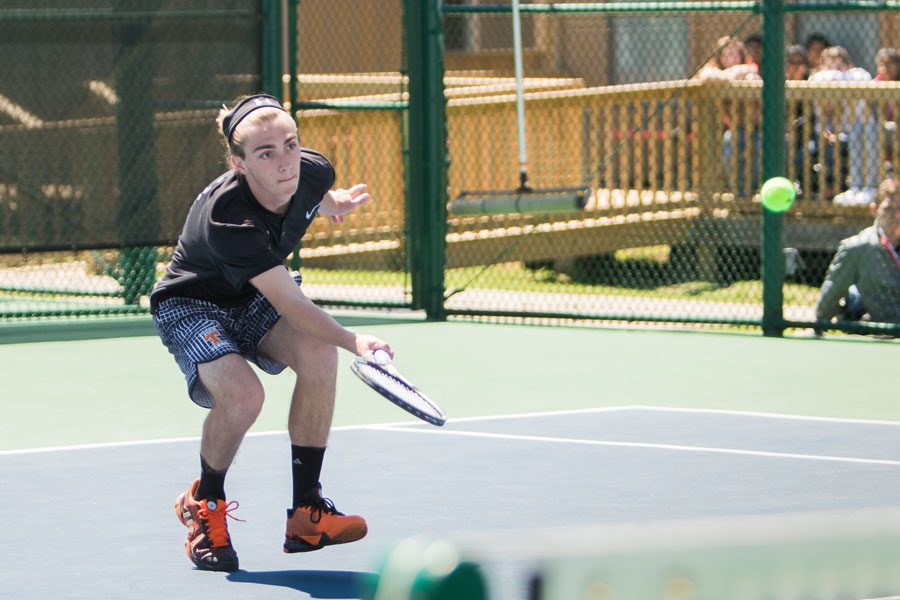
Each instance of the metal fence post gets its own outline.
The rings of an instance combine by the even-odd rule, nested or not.
[[[286,58],[285,66],[287,71],[283,79],[283,87],[288,86],[284,99],[289,105],[291,116],[298,122],[298,62],[297,58],[298,30],[298,10],[300,0],[286,0],[286,13],[283,17],[286,21],[285,27],[287,32],[286,39],[282,40],[282,45],[285,50]],[[302,246],[302,240],[299,240],[292,253],[289,260],[290,271],[299,271],[301,264],[300,250]]]
[[[762,95],[762,181],[785,174],[785,85],[784,62],[784,11],[783,0],[762,0],[763,61],[761,67],[763,83]],[[774,213],[763,207],[762,212],[762,264],[763,308],[762,327],[764,336],[782,337],[784,330],[783,305],[783,289],[785,272],[783,249],[783,213]]]
[[[441,0],[404,0],[404,23],[407,33],[406,55],[409,78],[409,186],[407,190],[410,228],[407,252],[411,259],[411,276],[414,308],[424,308],[429,319],[441,320],[445,318],[444,301],[444,276],[447,221],[446,108],[443,86],[443,34]]]
[[[282,76],[283,72],[282,57],[282,21],[284,17],[281,10],[282,4],[281,0],[262,0],[261,12],[262,13],[262,91],[278,98],[282,97]]]
[[[116,91],[119,101],[116,107],[117,125],[116,129],[118,160],[117,178],[119,191],[117,221],[120,239],[124,243],[146,242],[157,239],[160,216],[156,167],[155,105],[153,83],[155,70],[153,45],[148,41],[148,27],[146,23],[127,23],[120,29],[124,50],[116,77]],[[142,296],[150,293],[155,279],[157,249],[148,246],[122,248],[118,268],[125,304],[138,305]]]

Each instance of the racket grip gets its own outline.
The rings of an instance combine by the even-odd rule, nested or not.
[[[390,354],[384,350],[378,349],[373,352],[374,361],[382,365],[390,364],[392,361]]]

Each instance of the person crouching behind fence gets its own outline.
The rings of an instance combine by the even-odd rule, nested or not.
[[[877,203],[870,204],[875,216],[875,223],[854,236],[842,241],[830,265],[816,305],[816,319],[829,320],[836,316],[844,320],[858,320],[864,317],[872,321],[888,323],[900,323],[900,221],[900,183],[895,179],[889,178],[882,182],[877,191]]]
[[[289,366],[297,375],[288,415],[293,485],[283,549],[287,552],[315,551],[327,545],[356,541],[368,533],[364,518],[338,512],[331,500],[321,497],[320,473],[334,409],[338,347],[371,359],[374,350],[383,349],[392,355],[390,345],[372,336],[352,333],[304,296],[299,273],[290,274],[283,264],[318,212],[337,220],[370,199],[363,183],[348,189],[331,189],[336,177],[331,163],[320,153],[300,146],[297,125],[275,97],[259,95],[244,98],[219,113],[218,122],[230,169],[207,186],[192,204],[171,263],[151,294],[151,309],[160,337],[185,375],[189,397],[198,405],[208,409],[200,444],[200,474],[176,500],[176,516],[187,527],[186,554],[199,570],[236,571],[240,565],[226,525],[238,503],[226,501],[224,479],[245,435],[261,411],[265,390],[248,362],[273,375]]]

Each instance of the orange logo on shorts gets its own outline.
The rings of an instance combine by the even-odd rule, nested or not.
[[[222,341],[220,337],[219,331],[212,331],[203,336],[203,339],[213,344],[214,345],[218,345]]]

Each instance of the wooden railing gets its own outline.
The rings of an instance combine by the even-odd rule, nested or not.
[[[531,81],[525,102],[529,181],[534,188],[587,184],[595,190],[583,215],[501,215],[449,219],[449,266],[479,264],[493,257],[525,230],[532,238],[503,255],[511,260],[539,260],[548,256],[589,254],[629,247],[677,243],[698,235],[694,224],[698,219],[729,220],[746,225],[733,235],[748,244],[758,244],[758,136],[760,86],[759,82],[704,84],[695,80],[575,89],[572,79]],[[303,243],[308,264],[402,267],[406,209],[403,112],[394,110],[341,111],[306,110],[299,117],[302,142],[323,152],[336,165],[339,187],[368,182],[374,201],[337,225],[317,218]],[[26,210],[42,210],[42,232],[60,240],[73,228],[115,227],[116,137],[113,117],[80,122],[4,125],[0,132],[22,161],[5,165],[0,184],[0,224],[4,237],[27,240]],[[515,102],[509,80],[488,82],[470,79],[448,88],[449,198],[463,190],[514,189],[519,184]],[[212,123],[214,111],[157,114],[156,140],[161,228],[175,234],[197,191],[224,167]],[[787,216],[789,237],[793,223],[814,224],[822,229],[806,243],[832,249],[840,238],[871,219],[866,207],[836,207],[830,199],[838,190],[829,169],[840,179],[848,159],[837,150],[830,165],[804,150],[809,139],[828,149],[830,136],[809,120],[789,124],[785,137],[788,174],[799,179],[804,192]],[[787,116],[815,115],[830,101],[847,115],[834,132],[839,151],[842,134],[861,120],[876,123],[879,179],[890,165],[898,173],[900,153],[896,131],[884,125],[898,111],[899,83],[844,85],[788,83]],[[725,123],[743,132],[743,144],[733,139],[732,154],[725,156]],[[368,97],[400,82],[366,82]],[[192,139],[190,153],[179,147],[186,135]]]
[[[760,141],[760,82],[716,82],[677,81],[655,84],[643,84],[527,94],[526,113],[530,179],[543,187],[585,182],[606,190],[662,192],[662,197],[695,193],[708,199],[751,200],[758,188]],[[450,100],[448,114],[451,166],[450,172],[451,194],[461,189],[515,188],[518,176],[514,97],[510,96]],[[848,119],[833,132],[839,137],[864,120],[878,128],[877,180],[886,176],[888,160],[900,167],[900,148],[896,134],[885,124],[886,116],[898,111],[900,83],[877,83],[848,86],[789,82],[787,113],[793,122],[799,110],[808,117],[801,131],[792,123],[786,130],[788,175],[798,157],[794,136],[817,137],[819,147],[828,147],[827,137],[809,118],[829,99],[834,105],[861,105],[862,112],[848,111]],[[800,158],[806,169],[797,176],[804,189],[813,189],[812,172],[824,182],[828,169],[814,170],[816,158],[808,153]],[[753,182],[758,185],[736,186],[737,181]],[[831,200],[831,195],[818,194],[818,200]]]
[[[504,259],[542,260],[548,257],[609,252],[615,249],[692,241],[699,244],[759,246],[758,190],[761,176],[760,103],[761,83],[675,81],[657,84],[635,85],[528,94],[526,103],[529,180],[536,187],[589,184],[596,190],[583,217],[511,215],[450,219],[449,264],[459,266],[494,259],[508,247],[498,240],[528,233],[530,237],[504,254]],[[518,183],[514,96],[449,101],[450,198],[463,189],[514,189]],[[788,175],[796,175],[804,191],[787,217],[786,243],[800,248],[833,250],[839,241],[870,222],[869,206],[836,206],[831,198],[843,188],[825,186],[830,169],[840,174],[841,162],[825,164],[823,155],[797,154],[795,122],[786,131]],[[878,129],[877,181],[884,177],[891,163],[896,173],[900,156],[896,135],[881,116],[895,112],[900,83],[849,86],[789,83],[787,94],[789,116],[803,110],[814,115],[826,99],[864,109],[848,111],[848,117],[834,133],[839,139],[861,119]],[[827,148],[829,135],[807,122],[807,134],[819,137],[819,148]],[[805,171],[791,170],[796,161]]]

